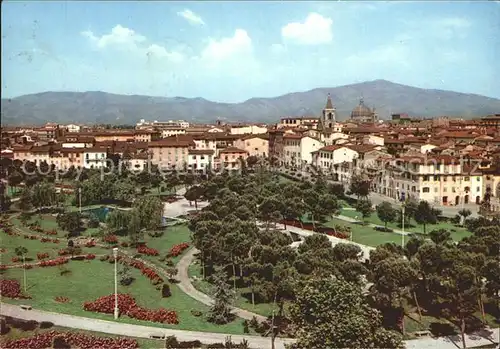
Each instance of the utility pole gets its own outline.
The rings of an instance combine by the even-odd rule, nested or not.
[[[24,290],[25,294],[27,290],[27,283],[26,266],[25,259],[25,255],[23,252],[23,266],[24,282]]]
[[[113,248],[114,264],[114,272],[115,292],[115,300],[114,315],[114,319],[117,320],[118,319],[119,311],[118,305],[117,288],[117,262],[118,248],[114,247],[116,248]]]

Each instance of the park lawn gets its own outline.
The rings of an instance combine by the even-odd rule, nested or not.
[[[58,234],[53,236],[52,235],[48,236],[51,237],[66,238],[68,232],[59,228],[56,220],[56,216],[49,214],[35,214],[28,220],[28,224],[38,221],[42,229],[47,230],[56,230]],[[19,219],[18,216],[13,216],[10,221],[20,230],[25,233],[33,235],[45,235],[30,230],[29,227],[24,226]],[[87,236],[92,233],[95,233],[99,228],[89,228],[81,232],[80,236]]]
[[[333,227],[336,225],[344,226],[350,228],[352,232],[352,238],[354,242],[369,246],[375,247],[382,244],[392,242],[397,244],[401,244],[402,239],[401,235],[394,233],[389,233],[376,231],[372,227],[359,224],[355,224],[344,221],[336,218],[332,218],[323,225],[329,227]]]
[[[2,299],[6,302],[16,304],[28,304],[37,309],[113,321],[112,315],[84,311],[82,306],[85,301],[93,301],[102,296],[112,295],[114,291],[114,265],[108,262],[102,262],[96,259],[92,261],[72,261],[60,267],[34,268],[26,271],[28,288],[27,293],[33,298],[20,300]],[[162,298],[161,294],[149,280],[136,269],[131,269],[131,274],[136,280],[129,286],[123,286],[118,283],[118,293],[128,293],[137,300],[138,305],[148,308],[165,308],[174,310],[178,313],[179,325],[169,325],[131,319],[126,316],[120,317],[119,322],[177,329],[236,334],[243,334],[242,319],[237,319],[226,325],[215,325],[204,320],[209,307],[196,301],[184,293],[174,284],[170,285],[172,296],[167,298]],[[16,279],[22,283],[23,275],[23,269],[8,269],[2,276],[6,279]],[[53,298],[57,296],[64,296],[70,298],[70,303],[58,303]],[[196,317],[191,314],[192,309],[203,312],[202,317]],[[72,272],[61,276],[60,271],[67,269]]]
[[[450,230],[453,240],[458,241],[472,234],[462,227],[458,227],[450,223],[446,222],[439,222],[436,224],[428,224],[426,227],[426,232],[428,233],[433,230],[442,229]],[[405,227],[405,231],[419,233],[423,233],[423,225],[417,224],[413,219],[410,225]],[[372,213],[371,216],[364,219],[365,222],[382,226],[386,225],[378,217],[376,213]],[[354,210],[345,210],[345,209],[341,211],[341,215],[352,218],[358,217],[358,220],[362,220],[361,214]],[[398,223],[393,222],[387,224],[388,228],[399,230],[402,230]]]
[[[51,242],[43,243],[39,240],[26,239],[22,236],[11,236],[1,231],[0,232],[1,247],[5,249],[6,251],[0,255],[0,264],[22,264],[22,261],[15,263],[11,262],[12,258],[16,256],[15,252],[15,248],[21,246],[25,247],[28,251],[26,255],[26,262],[29,263],[37,262],[37,253],[49,253],[49,259],[59,258],[58,251],[67,247],[67,241],[59,238],[60,243],[56,244]],[[90,248],[82,247],[82,254],[92,254],[99,255],[108,254],[110,251],[99,247],[94,247]],[[48,236],[51,239],[56,237]]]
[[[0,344],[1,346],[4,340],[16,340],[24,338],[30,337],[50,331],[56,331],[60,333],[68,332],[81,334],[98,337],[117,338],[123,338],[124,336],[115,335],[99,332],[80,330],[64,327],[54,326],[46,329],[42,329],[38,328],[33,331],[25,331],[16,328],[10,327],[9,332],[5,334],[0,337]],[[158,340],[142,338],[132,337],[126,337],[128,338],[135,339],[138,343],[140,349],[160,348],[164,347],[164,340]]]
[[[251,302],[251,298],[242,295],[246,293],[250,293],[250,288],[238,288],[236,296],[234,300],[234,306],[242,309],[246,310],[265,316],[271,316],[273,308],[278,312],[278,307],[273,307],[273,303],[256,303],[254,307]],[[193,285],[197,290],[210,296],[214,295],[214,286],[207,281],[202,279],[201,269],[200,264],[196,261],[189,266],[188,273],[189,276],[192,280]],[[197,279],[193,279],[194,276]],[[232,283],[230,286],[233,287]]]

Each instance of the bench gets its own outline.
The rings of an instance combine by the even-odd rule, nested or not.
[[[152,339],[163,340],[165,339],[165,335],[164,334],[160,334],[158,333],[156,334],[149,334],[149,338]]]
[[[427,330],[425,331],[417,331],[413,333],[416,337],[423,337],[430,336],[431,334],[431,332]]]
[[[20,305],[20,308],[24,310],[30,310],[33,308],[29,305]]]

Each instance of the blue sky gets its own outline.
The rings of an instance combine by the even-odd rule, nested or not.
[[[36,2],[2,1],[2,98],[46,91],[103,91],[115,93],[166,96],[201,97],[215,101],[238,102],[253,97],[268,97],[320,87],[331,87],[369,80],[382,79],[425,88],[446,89],[500,98],[500,2],[357,2],[145,2]]]

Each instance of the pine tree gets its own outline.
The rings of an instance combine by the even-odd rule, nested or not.
[[[224,324],[228,323],[234,319],[234,314],[231,313],[231,307],[234,297],[234,295],[230,287],[226,281],[226,276],[223,270],[219,268],[216,273],[212,275],[213,284],[215,285],[214,303],[211,307],[208,316],[208,321],[217,324]]]

